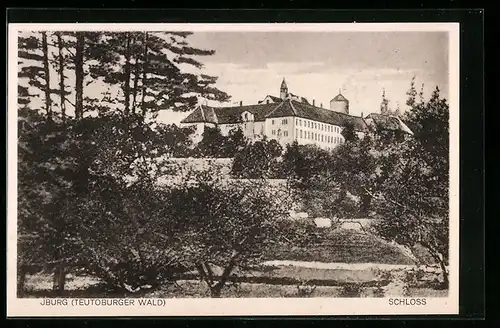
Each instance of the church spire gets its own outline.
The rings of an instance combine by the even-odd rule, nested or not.
[[[388,114],[389,110],[388,109],[388,104],[389,102],[386,96],[385,88],[383,88],[382,99],[380,107],[380,113],[383,114]]]
[[[288,95],[288,88],[284,76],[283,78],[280,89],[280,98],[284,100]]]

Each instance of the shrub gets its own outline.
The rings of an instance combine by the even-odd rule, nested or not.
[[[342,288],[340,295],[342,297],[360,297],[361,295],[361,287],[357,284],[345,284]]]
[[[307,282],[304,282],[298,285],[297,286],[297,296],[303,298],[307,297],[311,297],[315,290],[316,290],[316,286],[314,285],[307,285]]]

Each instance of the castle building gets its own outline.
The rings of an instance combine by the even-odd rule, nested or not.
[[[384,122],[378,117],[370,116],[368,122],[360,116],[349,115],[349,101],[340,93],[331,100],[329,109],[323,108],[322,103],[319,107],[315,105],[315,100],[312,104],[305,98],[290,93],[284,78],[280,87],[280,97],[269,95],[255,105],[243,105],[228,107],[212,107],[200,103],[191,114],[181,121],[181,127],[194,127],[196,138],[200,139],[205,127],[218,127],[223,135],[227,135],[231,130],[240,128],[246,137],[252,140],[258,140],[264,137],[277,140],[282,146],[296,141],[301,145],[313,144],[325,149],[332,149],[345,141],[341,131],[348,125],[352,126],[361,138],[371,126],[381,127],[375,123]]]

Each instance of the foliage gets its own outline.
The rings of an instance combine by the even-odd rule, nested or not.
[[[197,157],[220,158],[230,158],[234,157],[236,153],[244,149],[248,142],[241,129],[236,129],[230,130],[227,136],[223,135],[218,127],[205,127],[203,132],[201,141],[196,146],[194,150],[194,155]]]
[[[385,173],[383,180],[372,195],[376,195],[374,204],[376,216],[381,219],[375,227],[380,235],[385,238],[394,241],[411,249],[419,245],[425,247],[430,253],[436,262],[440,264],[443,274],[443,282],[446,287],[448,283],[448,274],[447,269],[449,244],[448,161],[449,152],[447,130],[448,132],[448,106],[445,99],[439,99],[439,94],[436,90],[428,102],[417,103],[413,98],[408,101],[414,106],[407,116],[418,128],[415,137],[400,143],[394,143],[385,147],[379,160],[383,163]],[[410,90],[409,95],[415,95],[414,91]],[[435,140],[431,141],[431,135]]]
[[[279,158],[282,153],[282,146],[275,140],[262,139],[248,144],[235,155],[232,170],[232,174],[234,177],[247,179],[274,178],[279,176],[280,170]]]
[[[99,278],[105,284],[107,289],[117,291],[140,292],[157,288],[167,283],[171,283],[176,279],[176,275],[187,270],[187,262],[181,250],[182,241],[176,231],[175,219],[170,214],[170,205],[165,203],[168,193],[154,186],[148,186],[144,184],[134,185],[130,187],[113,185],[106,181],[107,188],[102,187],[89,194],[83,202],[72,203],[70,208],[66,209],[67,215],[73,217],[78,224],[76,228],[71,233],[71,238],[78,251],[78,266],[82,267],[86,273]]]
[[[209,171],[193,173],[190,180],[173,189],[169,202],[178,205],[170,207],[175,211],[171,214],[184,224],[183,241],[201,280],[207,284],[211,291],[212,297],[220,297],[221,291],[236,268],[243,269],[251,265],[258,263],[265,251],[280,243],[293,241],[295,236],[295,230],[289,228],[288,211],[290,204],[290,199],[286,197],[277,197],[280,193],[263,181],[232,182],[220,179],[219,175]]]
[[[150,216],[148,220],[157,219],[164,202],[162,198],[154,198],[156,177],[160,174],[154,156],[159,157],[179,151],[178,143],[165,142],[165,134],[169,128],[164,126],[154,129],[139,116],[125,116],[113,115],[62,122],[47,120],[37,112],[26,109],[20,112],[19,135],[19,225],[23,251],[19,259],[24,265],[50,263],[65,265],[74,265],[76,261],[111,286],[124,289],[126,285],[135,286],[145,279],[152,285],[169,270],[165,256],[166,247],[159,254],[154,239],[141,239],[146,237],[132,234],[130,229],[134,229],[129,220],[139,215]],[[144,257],[138,258],[130,256],[130,247],[137,247],[142,252],[159,258]],[[114,218],[111,226],[105,224],[110,217]],[[132,265],[136,269],[130,270],[125,268]],[[109,261],[117,262],[112,267]],[[184,131],[173,131],[182,135]],[[145,272],[150,276],[143,278]],[[107,245],[113,240],[113,246]]]

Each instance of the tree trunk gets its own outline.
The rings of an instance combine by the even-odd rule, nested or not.
[[[424,242],[421,242],[422,246],[424,246],[429,251],[431,255],[434,259],[439,265],[441,269],[443,277],[443,281],[442,286],[446,290],[449,286],[449,274],[446,268],[446,263],[445,263],[443,255],[433,247],[429,244]]]
[[[347,195],[347,193],[346,188],[342,188],[340,192],[339,196],[337,200],[337,204],[341,204],[345,199]]]
[[[135,110],[137,102],[138,84],[138,83],[140,76],[140,62],[138,58],[136,58],[136,62],[134,70],[134,80],[132,94],[133,92],[132,99],[133,97],[132,106],[132,110],[131,110],[134,115],[135,111]]]
[[[24,296],[25,286],[26,274],[27,274],[25,265],[22,265],[22,264],[18,266],[17,287],[17,293],[18,297],[22,297]]]
[[[225,285],[229,279],[230,275],[234,268],[236,264],[236,258],[237,258],[239,254],[235,251],[232,256],[227,266],[224,270],[219,281],[214,285],[210,287],[211,297],[214,298],[219,298],[221,297],[221,293]]]
[[[221,294],[223,286],[223,285],[216,284],[214,287],[210,288],[210,294],[211,298],[221,298]]]
[[[363,215],[367,215],[370,209],[371,202],[372,198],[372,196],[365,192],[361,196],[361,206],[360,210]]]
[[[130,34],[126,32],[126,40],[125,61],[125,66],[124,71],[125,69],[124,86],[125,105],[125,109],[124,113],[126,116],[129,115],[130,111],[130,80],[131,76],[130,59],[131,56],[130,51]]]
[[[50,70],[48,56],[48,51],[47,32],[42,32],[42,45],[43,59],[43,63],[45,83],[45,89],[44,87],[45,95],[45,102],[48,120],[52,119],[51,95],[50,82]]]
[[[83,118],[83,87],[84,73],[83,69],[84,57],[85,37],[84,32],[77,32],[76,36],[77,38],[76,48],[75,63],[75,77],[76,81],[75,86],[75,118],[79,119]]]
[[[61,264],[57,264],[54,271],[53,282],[53,289],[59,297],[63,294],[65,287],[65,281],[66,275],[64,266]]]
[[[58,45],[58,49],[59,51],[58,56],[59,68],[58,66],[59,73],[59,77],[60,99],[60,103],[61,113],[63,121],[67,120],[66,119],[65,95],[64,73],[64,68],[63,47],[64,47],[62,37],[60,33],[57,33]]]
[[[145,100],[146,90],[147,76],[148,60],[149,62],[148,53],[148,44],[147,46],[148,38],[148,32],[145,32],[144,37],[144,44],[143,59],[142,76],[142,80],[141,105],[142,115],[144,116],[146,115]]]
[[[54,253],[54,259],[56,262],[56,264],[54,268],[53,279],[53,285],[52,290],[55,291],[56,295],[61,296],[64,290],[65,284],[65,276],[64,267],[62,263],[57,263],[61,258],[61,254],[59,249],[56,249]],[[61,232],[57,232],[57,234],[61,234]]]
[[[438,261],[442,271],[443,277],[443,287],[444,289],[448,289],[449,287],[449,274],[446,268],[446,266],[443,260],[442,261],[442,256],[439,256],[438,254]]]

